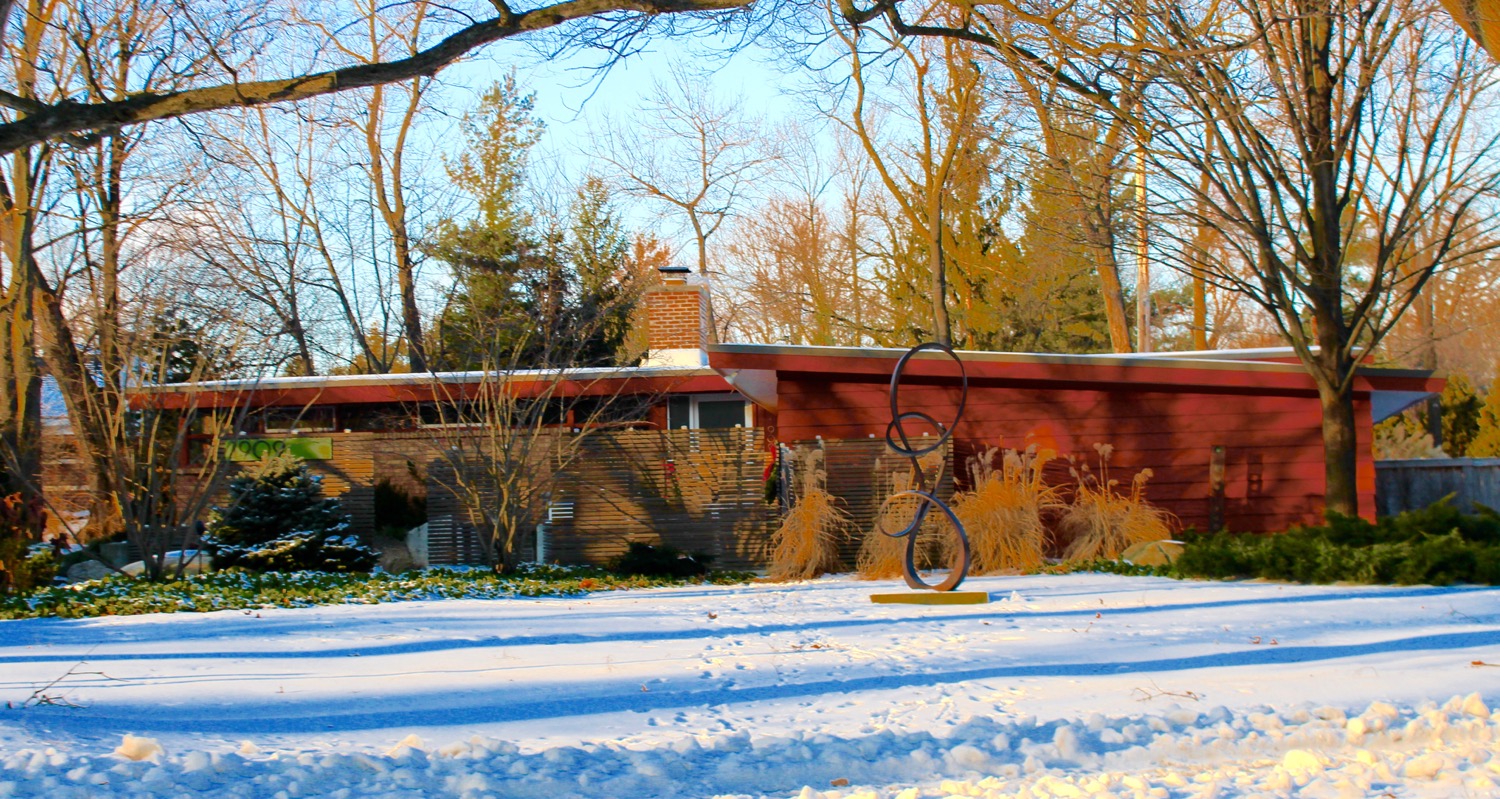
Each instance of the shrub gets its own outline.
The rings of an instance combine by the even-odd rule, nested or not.
[[[301,460],[289,456],[269,459],[229,482],[230,505],[214,509],[205,539],[213,554],[216,568],[240,567],[258,571],[285,571],[312,570],[342,572],[370,570],[378,560],[378,554],[348,533],[350,521],[337,499],[322,497],[321,478],[312,474]]]
[[[611,564],[611,570],[618,574],[670,578],[684,578],[708,575],[711,557],[700,554],[688,555],[673,547],[666,545],[652,545],[640,542],[629,542],[626,552]]]
[[[903,530],[918,510],[918,500],[914,497],[894,497],[900,493],[911,489],[911,475],[905,471],[888,474],[888,493],[879,508],[873,529],[863,537],[856,558],[856,571],[861,579],[876,580],[902,576],[904,569],[904,553],[907,542],[904,537],[893,537],[887,533]]]
[[[56,573],[57,563],[50,549],[33,551],[34,535],[44,527],[45,512],[39,499],[16,492],[0,498],[0,593],[29,591],[34,587],[47,584]]]
[[[908,468],[883,475],[887,491],[877,513],[872,529],[863,537],[856,559],[856,571],[861,579],[876,580],[903,576],[907,536],[897,537],[888,534],[902,531],[909,525],[920,508],[921,500],[915,496],[897,496],[913,489],[912,473]],[[940,511],[931,508],[923,525],[916,533],[915,566],[919,569],[929,569],[941,562],[952,562],[956,553],[944,551],[944,543],[952,540],[951,533],[945,540],[942,528],[947,522]],[[930,486],[940,483],[946,456],[941,449],[918,458],[916,467],[929,477],[926,482]]]
[[[223,547],[215,557],[215,565],[221,568],[234,566],[253,571],[276,572],[314,571],[325,572],[369,572],[379,560],[379,553],[363,544],[354,536],[325,535],[317,533],[292,533],[262,544],[246,547]]]
[[[1046,485],[1041,474],[1052,455],[1039,455],[1033,446],[1022,452],[1005,450],[998,468],[994,461],[1000,450],[991,447],[968,461],[972,489],[956,495],[953,509],[964,527],[971,545],[971,572],[985,574],[1005,570],[1031,570],[1040,567],[1043,561],[1047,532],[1044,516],[1064,507],[1058,488]]]
[[[1169,570],[1176,576],[1219,578],[1253,577],[1311,583],[1346,581],[1365,583],[1442,585],[1460,583],[1500,584],[1500,514],[1484,507],[1476,514],[1461,514],[1444,500],[1428,508],[1370,522],[1357,518],[1332,515],[1325,525],[1296,527],[1284,533],[1267,535],[1220,533],[1209,535],[1185,534],[1186,549]]]
[[[416,496],[388,479],[382,479],[374,486],[373,497],[374,516],[380,529],[388,532],[391,537],[400,537],[413,528],[419,526],[427,521],[427,506],[425,497]]]
[[[256,573],[239,570],[219,571],[154,583],[115,576],[78,584],[40,588],[26,596],[0,596],[0,619],[51,617],[75,618],[149,613],[208,612],[221,610],[450,599],[501,599],[513,597],[576,596],[589,591],[625,589],[684,584],[688,580],[614,575],[595,567],[567,567],[522,563],[513,574],[503,576],[486,569],[435,569],[399,575],[380,573],[365,575],[306,572]],[[741,572],[712,572],[705,580],[720,586],[747,582],[753,575]],[[705,579],[697,576],[690,581],[699,584]]]

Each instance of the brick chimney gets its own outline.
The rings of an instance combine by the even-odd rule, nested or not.
[[[648,319],[648,351],[644,366],[707,366],[706,346],[709,340],[710,320],[710,300],[707,286],[701,280],[693,279],[688,267],[666,266],[659,269],[662,284],[645,295]]]

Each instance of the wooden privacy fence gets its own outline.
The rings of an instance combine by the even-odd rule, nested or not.
[[[524,484],[517,493],[524,498],[526,520],[520,547],[521,559],[563,563],[604,563],[624,552],[630,541],[670,545],[685,552],[709,555],[715,568],[749,568],[764,565],[769,537],[780,517],[777,504],[765,502],[765,476],[770,460],[763,429],[736,428],[725,430],[542,431],[528,447]],[[483,563],[475,504],[458,487],[460,467],[472,478],[482,476],[488,466],[477,450],[463,458],[441,457],[428,467],[428,547],[431,564],[474,564]],[[497,500],[493,489],[482,500],[491,508]]]
[[[1453,505],[1463,511],[1472,511],[1474,502],[1500,510],[1500,459],[1455,458],[1451,459],[1417,459],[1376,461],[1376,494],[1377,514],[1381,516],[1395,515],[1403,511],[1421,509],[1450,494],[1454,494]]]

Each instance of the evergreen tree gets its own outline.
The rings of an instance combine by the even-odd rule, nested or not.
[[[533,95],[521,95],[512,76],[485,93],[478,111],[464,118],[469,147],[449,168],[450,178],[476,201],[477,216],[464,223],[444,219],[425,249],[452,267],[457,287],[439,321],[440,350],[435,360],[444,369],[481,369],[610,365],[615,363],[624,344],[640,285],[628,269],[629,240],[610,201],[608,186],[600,178],[587,178],[577,191],[567,220],[553,219],[540,226],[521,201],[527,155],[543,128],[532,114]]]
[[[290,455],[268,459],[229,482],[229,505],[213,509],[205,539],[213,553],[216,568],[241,567],[259,571],[368,571],[379,557],[349,533],[350,520],[337,499],[322,497],[321,476],[313,475],[304,462]]]
[[[482,95],[478,110],[465,116],[461,126],[469,146],[448,168],[449,178],[475,201],[476,217],[461,224],[452,219],[441,220],[424,249],[453,269],[456,289],[438,320],[438,366],[448,369],[485,368],[494,351],[524,355],[550,288],[557,288],[556,276],[549,273],[531,217],[521,199],[529,150],[539,140],[544,125],[533,115],[534,95],[522,95],[512,74]]]
[[[577,299],[572,310],[571,327],[584,334],[585,344],[577,357],[578,365],[606,365],[617,363],[622,353],[642,287],[641,276],[629,270],[630,238],[618,218],[610,198],[610,187],[600,178],[590,175],[579,187],[570,211],[571,221],[566,250],[567,257],[578,283]]]

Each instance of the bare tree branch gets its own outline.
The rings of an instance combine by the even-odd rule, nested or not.
[[[482,46],[521,34],[551,28],[573,20],[619,12],[634,12],[647,15],[723,11],[748,6],[752,0],[569,0],[520,13],[511,13],[503,3],[496,3],[501,15],[461,29],[428,48],[401,59],[353,65],[315,73],[279,79],[230,83],[163,93],[144,91],[114,101],[87,103],[66,99],[40,108],[28,107],[24,118],[0,125],[0,154],[8,154],[19,149],[73,133],[109,131],[131,125],[227,108],[248,107],[302,100],[313,97],[430,76]]]

